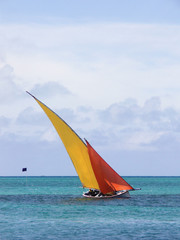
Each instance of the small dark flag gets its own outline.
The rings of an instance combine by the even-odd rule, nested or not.
[[[23,172],[27,171],[27,168],[22,168],[22,172]]]

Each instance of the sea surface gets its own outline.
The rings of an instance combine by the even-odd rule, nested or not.
[[[0,177],[0,240],[21,240],[25,239],[29,240],[64,239],[123,239],[156,239],[160,240],[171,239],[180,239],[180,177],[124,177],[135,188],[142,188],[142,190],[131,192],[131,198],[127,199],[86,199],[82,197],[83,190],[78,177]]]

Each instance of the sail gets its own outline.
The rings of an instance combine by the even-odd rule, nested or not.
[[[66,149],[70,157],[78,175],[83,186],[84,187],[90,188],[99,189],[99,186],[94,173],[88,153],[87,147],[83,141],[80,138],[66,123],[63,119],[62,119],[49,108],[36,98],[28,92],[26,93],[29,93],[35,99],[44,111],[54,126]]]
[[[94,172],[100,188],[100,191],[104,194],[110,193],[115,191],[128,190],[133,190],[133,187],[132,187],[120,176],[104,161],[101,157],[92,147],[86,140],[88,151],[90,158],[92,166]]]

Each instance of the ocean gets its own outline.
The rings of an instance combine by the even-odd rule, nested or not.
[[[180,177],[124,177],[134,188],[142,188],[142,190],[130,192],[132,197],[128,199],[86,199],[82,197],[83,190],[78,177],[0,177],[0,240],[21,240],[72,239],[120,239],[124,240],[129,239],[155,239],[159,240],[172,239],[180,239]]]

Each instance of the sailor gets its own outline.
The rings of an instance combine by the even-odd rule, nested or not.
[[[89,191],[89,195],[92,195],[93,191],[91,188]]]

